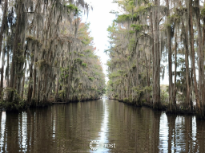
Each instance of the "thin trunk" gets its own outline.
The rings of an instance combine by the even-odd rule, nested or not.
[[[154,69],[153,74],[153,108],[158,109],[160,108],[160,58],[159,41],[159,14],[158,9],[156,9],[153,12],[155,13],[153,14],[154,20],[153,24],[154,30],[154,48],[153,65]],[[159,6],[159,0],[155,0],[154,3],[157,6]]]
[[[38,87],[37,94],[38,92],[37,97],[37,102],[41,101],[40,100],[41,87],[41,86],[40,82],[41,84],[40,78],[39,76],[38,81]]]
[[[35,97],[36,93],[36,79],[37,75],[36,70],[36,64],[35,64],[34,64],[33,77],[33,88],[32,99],[35,99],[36,95]],[[37,62],[37,57],[36,57],[35,58],[35,63]],[[37,53],[36,52],[35,50],[35,57],[36,56]]]
[[[202,87],[201,91],[202,95],[201,94],[202,98],[202,102],[200,103],[202,103],[203,111],[205,111],[204,108],[205,110],[204,105],[205,107],[205,94],[204,95],[203,93],[205,93],[205,87],[204,88],[205,81],[203,76],[202,78],[203,80]],[[202,49],[201,56],[204,60],[204,54],[203,50],[205,42],[205,27],[204,25],[203,28],[203,32],[202,45]],[[202,70],[202,75],[204,75],[204,66]],[[203,22],[205,26],[205,19],[205,18],[203,18]],[[205,6],[205,2],[204,0],[204,4]]]
[[[173,95],[173,104],[176,105],[176,93],[177,95],[176,91],[177,93],[176,85],[176,81],[177,73],[176,75],[177,67],[177,45],[178,47],[177,42],[177,30],[175,33],[175,71],[174,75],[175,73],[174,80],[174,88],[173,92],[174,90]]]
[[[200,105],[198,92],[196,78],[195,62],[195,58],[194,43],[194,34],[193,23],[193,19],[192,14],[193,16],[192,12],[193,14],[192,9],[193,11],[192,4],[192,0],[190,0],[189,3],[189,17],[190,15],[189,21],[190,27],[189,25],[190,37],[190,41],[191,51],[192,61],[193,75],[194,87],[196,98],[196,105],[199,112],[201,107],[200,106]]]
[[[3,97],[2,93],[3,89],[4,79],[3,80],[4,76],[4,67],[5,63],[4,65],[5,61],[5,58],[4,60],[5,56],[5,43],[4,41],[4,45],[2,53],[2,58],[1,62],[2,60],[1,74],[1,80],[0,93],[0,97],[2,94],[2,99]]]
[[[33,59],[32,59],[29,70],[30,71],[29,82],[28,91],[27,100],[30,105],[31,101],[33,88],[33,86],[31,82],[32,82],[33,72],[32,68],[33,64]]]
[[[32,99],[35,99],[36,102],[36,95],[37,85],[36,81],[37,79],[37,75],[36,64],[34,64],[33,80],[33,88]],[[36,6],[35,12],[40,13],[39,11],[40,11],[39,7],[40,9],[40,0],[38,0]],[[34,58],[34,62],[37,63],[38,59],[37,58],[38,54],[37,56],[37,46],[35,49]],[[39,40],[40,39],[39,36],[39,28],[37,25],[36,30],[36,39]]]
[[[56,91],[55,89],[56,98],[58,98],[59,85],[59,75],[57,73],[56,82]]]
[[[17,8],[17,16],[15,29],[15,33],[13,49],[12,63],[11,65],[10,82],[9,84],[11,88],[16,89],[16,81],[17,75],[16,77],[17,66],[17,62],[16,58],[19,47],[18,45],[20,41],[20,27],[21,17],[22,1],[18,1]],[[13,101],[15,97],[14,96],[14,92],[12,89],[12,91],[8,93],[8,101],[12,102]]]
[[[7,87],[9,87],[9,81],[10,83],[9,76],[9,72],[10,66],[9,65],[10,61],[9,54],[9,47],[7,50],[7,68],[5,69],[7,69],[6,73],[7,79],[6,77],[7,81]]]
[[[151,14],[153,14],[151,11],[150,15],[151,17],[150,18],[151,30],[152,44],[152,85],[153,87],[154,73],[154,65],[153,67],[154,61],[154,34],[153,30],[154,32],[153,27],[153,23],[152,19],[153,15]],[[153,94],[152,96],[152,104],[153,102]],[[150,59],[151,61],[151,58]],[[154,87],[153,88],[154,90]]]
[[[168,43],[168,55],[169,71],[169,99],[170,111],[172,111],[174,102],[173,99],[173,90],[172,75],[172,56],[171,41],[171,26],[168,26],[167,29],[167,35],[168,35],[167,37],[168,41],[167,39]],[[166,5],[168,10],[167,15],[168,23],[170,23],[169,16],[170,16],[169,7],[169,0],[166,0]]]
[[[146,79],[147,83],[147,87],[151,86],[150,85],[150,81],[149,72],[149,63],[148,65],[149,61],[146,57],[146,56],[145,54],[146,68],[147,78]],[[145,91],[147,92],[147,102],[150,103],[150,95],[149,91]]]
[[[25,79],[25,75],[24,73],[22,84],[21,97],[21,99],[24,99],[24,89]]]
[[[15,33],[14,41],[13,50],[12,62],[11,69],[10,87],[13,87],[11,88],[16,89],[16,82],[17,78],[16,74],[17,68],[17,61],[16,56],[18,55],[18,51],[20,47],[19,44],[20,46],[19,42],[20,44],[20,29],[21,15],[22,11],[21,13],[22,7],[22,1],[19,1],[17,7],[18,5],[18,9],[16,10],[18,10],[16,22]]]
[[[134,95],[134,90],[135,89],[131,88],[132,94],[131,92],[132,96],[132,101],[134,101],[134,97],[133,99]],[[133,73],[131,74],[132,78],[132,87],[136,86],[134,84],[134,82]]]
[[[184,36],[185,39],[183,40],[185,48],[185,58],[186,74],[186,102],[191,110],[192,110],[192,107],[190,97],[190,89],[189,82],[190,84],[189,69],[189,61],[188,57],[189,57],[188,40],[187,35],[187,31],[184,26],[184,21],[182,21],[182,30],[184,34],[185,38]]]
[[[2,53],[2,64],[1,77],[1,81],[0,92],[0,96],[1,96],[3,89],[3,81],[4,65],[4,57],[5,51],[3,47],[3,52],[2,49],[2,47],[3,35],[7,27],[7,12],[8,8],[7,10],[8,4],[8,0],[5,0],[4,5],[3,18],[1,27],[0,36],[0,54],[1,56],[1,51]]]
[[[137,54],[136,59],[136,85],[137,87],[140,86],[139,75],[139,65],[140,67],[139,61],[140,57],[139,56],[139,51],[136,46],[136,56]]]
[[[203,106],[200,109],[202,110],[199,112],[203,113],[198,115],[203,116],[204,110],[203,111],[204,107],[203,109],[204,98],[203,94],[204,94],[203,90],[204,86],[204,54],[202,48],[202,35],[201,30],[200,17],[200,13],[199,0],[195,0],[197,1],[195,2],[197,5],[196,7],[198,8],[196,14],[197,25],[198,33],[198,55],[199,59],[198,63],[199,71],[199,98],[200,106]]]
[[[8,0],[5,0],[4,3],[4,5],[3,18],[2,22],[0,34],[0,54],[1,56],[2,43],[3,37],[3,33],[7,31],[5,31],[7,27],[7,14],[8,8],[7,10],[8,4]]]

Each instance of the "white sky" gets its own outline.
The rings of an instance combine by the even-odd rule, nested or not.
[[[103,66],[103,70],[106,76],[106,82],[108,81],[107,74],[107,66],[106,64],[109,57],[104,52],[104,50],[108,49],[109,44],[108,41],[108,34],[107,29],[111,24],[112,26],[112,22],[115,18],[115,15],[110,13],[108,13],[112,10],[116,10],[118,9],[118,5],[116,3],[112,3],[113,0],[86,0],[86,2],[87,2],[93,6],[93,11],[90,11],[88,17],[89,18],[85,21],[90,23],[90,27],[91,35],[94,39],[94,44],[97,49],[96,48],[96,53],[100,58]]]

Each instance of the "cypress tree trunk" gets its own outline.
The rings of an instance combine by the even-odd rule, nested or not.
[[[9,65],[10,61],[9,54],[10,47],[8,47],[7,52],[7,64],[6,73],[7,87],[11,86],[9,85],[9,81],[10,83],[9,76],[10,66]]]
[[[195,1],[197,10],[196,13],[197,26],[198,32],[198,55],[199,59],[198,63],[199,71],[199,98],[198,96],[201,108],[200,113],[201,113],[200,115],[199,113],[200,117],[205,117],[204,114],[204,110],[202,109],[204,109],[203,105],[204,101],[204,89],[203,91],[204,87],[204,53],[202,49],[202,36],[200,20],[200,13],[199,0],[197,0]]]
[[[30,71],[29,81],[28,90],[27,100],[30,105],[31,102],[32,95],[33,89],[33,84],[30,82],[32,82],[33,74],[33,68],[32,70],[33,62],[33,57],[30,65],[30,69],[29,67]]]
[[[173,97],[173,104],[176,105],[176,93],[177,95],[176,91],[177,93],[176,86],[176,79],[177,73],[176,75],[177,65],[177,45],[178,47],[177,42],[177,30],[175,33],[175,48],[174,46],[175,50],[175,54],[174,52],[175,56],[175,71],[174,75],[175,73],[174,80],[174,84]]]
[[[15,33],[13,49],[12,63],[11,66],[10,82],[9,84],[12,89],[13,90],[8,93],[8,101],[11,102],[13,101],[15,97],[14,96],[14,90],[16,90],[16,81],[17,75],[16,77],[17,65],[17,59],[16,59],[17,57],[19,46],[20,41],[21,43],[20,38],[20,29],[21,15],[22,11],[21,13],[23,7],[22,6],[22,1],[18,1],[17,4],[17,17],[15,29]]]
[[[159,41],[159,14],[158,9],[154,9],[154,15],[153,13],[154,20],[153,25],[154,29],[154,48],[153,65],[154,69],[153,74],[153,108],[156,109],[160,109],[160,78],[160,58]],[[159,6],[159,0],[155,0],[154,3],[157,6]]]
[[[146,67],[146,71],[147,75],[146,73],[147,77],[146,78],[148,88],[150,85],[150,78],[149,74],[150,66],[149,65],[150,63],[149,58],[148,60],[145,54]],[[146,99],[149,104],[150,102],[150,94],[148,90],[146,94],[147,96],[147,98]]]
[[[194,87],[196,99],[196,104],[198,113],[201,114],[199,111],[200,111],[201,107],[200,105],[198,92],[196,78],[195,62],[195,58],[194,43],[194,34],[193,23],[193,19],[192,14],[193,16],[192,0],[190,0],[189,3],[189,21],[190,27],[189,25],[190,39],[191,55],[192,61],[193,75]]]
[[[182,31],[184,35],[184,40],[183,40],[185,48],[185,58],[186,74],[186,103],[187,103],[190,110],[192,110],[192,105],[190,97],[190,87],[189,83],[190,84],[189,69],[189,58],[188,60],[189,55],[188,44],[187,33],[188,29],[185,30],[184,22],[182,19]]]
[[[7,27],[7,15],[8,7],[7,9],[8,5],[8,0],[5,0],[4,5],[3,18],[1,27],[0,36],[0,56],[1,54],[2,42],[3,38],[3,34],[5,31]]]
[[[24,97],[24,89],[25,79],[25,75],[24,73],[22,84],[21,97],[22,100]]]
[[[4,45],[2,53],[2,58],[1,63],[2,61],[1,74],[1,79],[0,92],[0,97],[2,95],[1,99],[2,98],[3,98],[2,92],[3,90],[4,78],[3,80],[4,76],[4,68],[5,58],[4,60],[5,56],[5,43],[7,42],[4,42]]]
[[[153,18],[153,14],[151,11],[150,15],[151,17],[150,17],[151,31],[152,43],[152,83],[153,81],[154,79],[154,65],[153,67],[154,61],[154,33],[153,26],[153,22],[152,18]],[[152,104],[153,102],[153,93],[152,95]],[[152,90],[153,88],[154,90],[153,83],[152,84],[152,88],[153,86]]]
[[[204,110],[205,112],[205,95],[202,93],[205,93],[205,86],[204,88],[205,82],[204,77],[201,79],[203,79],[201,91],[202,95],[201,94],[202,98],[202,103],[201,101],[203,109],[203,114],[205,114]],[[201,52],[202,50],[201,55],[204,60],[204,54],[203,50],[205,42],[205,27],[204,25],[203,27],[203,33],[202,44],[202,48]],[[204,75],[204,67],[202,70],[202,75]],[[205,19],[205,18],[203,18],[203,22],[205,26]],[[205,2],[204,0],[204,4],[205,6]]]
[[[1,54],[2,50],[1,52],[2,46],[3,34],[5,31],[7,27],[7,12],[8,8],[7,10],[8,4],[8,0],[5,0],[4,5],[3,18],[1,27],[0,36],[0,56]],[[4,56],[5,52],[3,47],[2,60],[2,64],[1,75],[1,79],[0,92],[0,96],[1,96],[3,89],[3,80],[4,66]]]
[[[173,98],[173,89],[172,74],[172,57],[171,42],[171,26],[168,26],[167,29],[167,35],[168,35],[167,37],[168,41],[167,39],[168,43],[168,57],[169,73],[169,108],[170,110],[168,111],[173,111],[174,108],[173,107],[174,103]],[[169,9],[169,0],[166,0],[166,5],[168,10],[167,14],[168,24],[170,24],[169,18],[170,14]]]

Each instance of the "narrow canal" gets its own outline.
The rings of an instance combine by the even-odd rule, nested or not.
[[[140,153],[147,152],[145,153],[170,152],[205,152],[205,121],[199,121],[193,116],[179,116],[167,115],[163,112],[156,112],[151,109],[143,107],[142,108],[138,108],[114,101],[105,99],[96,101],[54,105],[45,109],[37,109],[19,113],[11,113],[1,112],[0,115],[1,122],[0,127],[0,152],[26,152],[41,153],[88,152],[115,152]]]

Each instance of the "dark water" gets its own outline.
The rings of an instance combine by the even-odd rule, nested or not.
[[[26,112],[16,113],[11,113],[1,112],[0,115],[1,122],[0,127],[0,151],[13,153],[18,152],[48,153],[81,152],[109,152],[120,153],[124,152],[131,153],[135,152],[139,153],[174,152],[205,152],[205,121],[198,121],[194,116],[167,116],[165,113],[155,112],[148,108],[136,108],[119,102],[106,100],[101,100],[93,102],[75,103],[64,105],[54,105],[45,109],[30,110]]]

